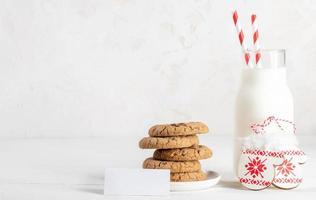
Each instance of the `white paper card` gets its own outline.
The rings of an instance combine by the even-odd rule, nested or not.
[[[104,187],[104,194],[107,195],[168,195],[170,190],[170,170],[154,169],[142,169],[138,168],[134,169],[128,168],[108,168],[105,170]]]

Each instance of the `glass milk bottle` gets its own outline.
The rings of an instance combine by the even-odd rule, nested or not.
[[[285,120],[293,121],[293,98],[291,93],[287,84],[287,70],[285,66],[285,50],[261,50],[261,66],[246,67],[241,70],[241,78],[239,91],[237,95],[235,109],[235,126],[234,149],[234,169],[236,173],[240,155],[241,139],[248,136],[254,131],[250,128],[251,124],[261,122],[270,116],[274,116]],[[249,51],[250,55],[254,58],[255,52]]]

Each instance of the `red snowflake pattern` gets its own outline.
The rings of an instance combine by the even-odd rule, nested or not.
[[[280,173],[285,176],[287,177],[287,176],[291,174],[295,176],[295,173],[294,175],[293,171],[295,167],[295,165],[291,162],[292,158],[289,160],[285,159],[283,163],[279,166],[276,168],[278,172],[277,173],[278,176]]]
[[[250,172],[250,175],[254,178],[255,178],[260,175],[262,179],[263,178],[264,178],[262,174],[262,172],[264,172],[267,168],[264,163],[267,159],[266,159],[262,161],[257,157],[254,159],[252,159],[248,157],[248,158],[250,162],[245,165],[246,168],[248,172],[245,175],[245,176],[249,174]]]

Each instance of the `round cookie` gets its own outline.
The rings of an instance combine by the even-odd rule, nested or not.
[[[153,137],[164,137],[179,136],[190,135],[206,133],[209,131],[208,126],[201,122],[189,122],[187,123],[180,123],[168,124],[164,124],[152,126],[149,130],[148,134]]]
[[[201,166],[199,161],[186,161],[182,162],[166,161],[155,160],[152,158],[147,158],[143,163],[143,168],[148,169],[170,169],[171,174],[172,173],[181,172],[193,172],[197,171],[201,169]]]
[[[170,181],[175,182],[180,182],[195,181],[199,181],[204,180],[208,177],[207,176],[202,170],[199,170],[195,172],[173,173],[171,173],[170,176]]]
[[[193,145],[197,145],[199,142],[198,137],[195,135],[191,135],[193,136],[188,136],[168,137],[145,137],[141,140],[139,142],[139,147],[143,149],[169,149],[178,148],[189,147]]]
[[[211,157],[212,155],[212,151],[207,147],[203,145],[195,145],[197,146],[185,147],[187,148],[169,149],[158,149],[154,151],[153,157],[154,159],[172,161],[188,161],[206,159]]]

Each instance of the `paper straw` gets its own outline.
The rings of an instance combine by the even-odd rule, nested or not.
[[[260,44],[258,28],[257,17],[255,14],[252,14],[251,17],[251,21],[253,32],[253,39],[254,49],[256,53],[255,58],[255,62],[257,67],[261,67],[261,59]]]
[[[242,28],[239,22],[238,15],[237,11],[235,10],[233,13],[233,17],[234,25],[235,25],[239,40],[244,56],[245,61],[247,66],[252,67],[252,63],[248,61],[250,61],[250,53],[247,52],[247,46],[245,41],[244,40],[244,36]]]

